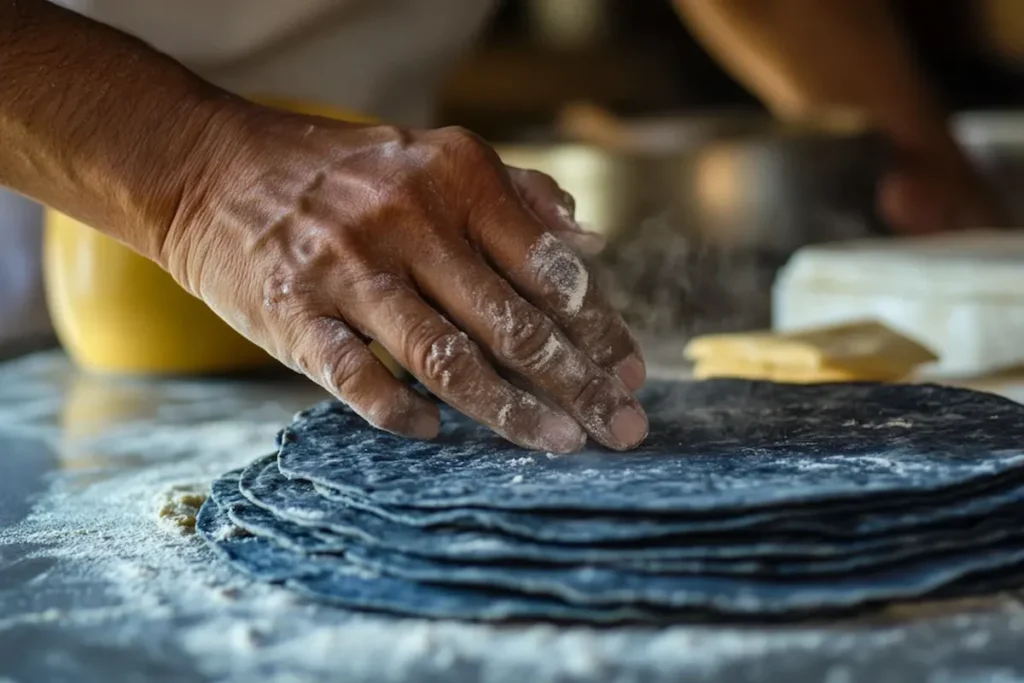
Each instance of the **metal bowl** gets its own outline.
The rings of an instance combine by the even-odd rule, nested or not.
[[[885,163],[885,149],[880,139],[864,131],[838,131],[779,125],[765,118],[738,126],[735,120],[724,119],[721,134],[702,117],[699,131],[664,149],[611,150],[582,144],[499,145],[498,151],[506,163],[548,172],[576,198],[578,219],[608,237],[609,249],[593,263],[605,288],[634,327],[653,334],[686,337],[694,333],[766,326],[770,321],[770,288],[776,272],[796,249],[811,243],[861,237],[882,232],[874,210],[874,189]]]
[[[651,141],[631,149],[608,149],[582,143],[498,145],[498,152],[508,164],[546,171],[576,197],[579,217],[613,241],[628,236],[645,219],[672,210],[682,219],[678,227],[688,232],[697,231],[712,241],[731,244],[759,244],[775,250],[787,250],[811,242],[881,229],[874,211],[874,186],[884,166],[885,148],[880,138],[863,129],[839,130],[780,124],[766,117],[722,116],[717,124],[706,116],[680,120],[656,135],[648,129],[632,139]]]

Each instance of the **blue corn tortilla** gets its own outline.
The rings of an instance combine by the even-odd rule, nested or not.
[[[522,450],[449,408],[442,408],[442,435],[434,442],[414,441],[372,429],[339,402],[324,402],[301,414],[279,436],[279,468],[286,477],[310,481],[381,504],[430,510],[472,508],[535,511],[578,511],[640,514],[705,515],[854,500],[910,500],[948,490],[977,485],[1024,466],[1024,406],[997,396],[960,389],[926,385],[847,384],[788,385],[738,380],[715,380],[703,382],[659,382],[647,388],[639,397],[650,417],[650,436],[640,449],[624,454],[594,448],[561,457]]]

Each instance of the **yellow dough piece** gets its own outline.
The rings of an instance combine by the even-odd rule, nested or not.
[[[901,375],[858,373],[835,368],[820,368],[812,369],[792,367],[749,364],[735,362],[718,364],[711,362],[698,362],[694,368],[693,374],[696,379],[707,379],[717,377],[763,380],[794,384],[865,381],[889,382],[901,379]]]
[[[163,269],[116,241],[56,211],[47,210],[44,246],[45,280],[49,308],[58,337],[71,357],[85,370],[109,373],[172,374],[199,374],[237,371],[271,365],[274,359],[225,324],[205,304],[182,289]]]
[[[907,376],[916,366],[938,360],[929,349],[875,321],[857,321],[840,325],[783,333],[765,331],[711,335],[696,338],[687,345],[683,355],[696,364],[695,373],[701,377],[722,376],[741,377],[796,382],[856,381],[860,380],[887,381]]]

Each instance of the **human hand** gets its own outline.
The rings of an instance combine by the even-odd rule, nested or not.
[[[877,205],[879,213],[889,227],[897,233],[917,235],[958,230],[984,228],[1001,228],[1007,226],[1006,212],[987,180],[952,140],[937,136],[938,140],[922,150],[904,150],[896,140],[892,166],[881,178],[878,186]]]
[[[478,137],[459,129],[421,130],[339,123],[230,101],[214,122],[161,249],[161,260],[181,285],[204,300],[231,325],[291,368],[305,373],[377,427],[410,437],[433,438],[440,428],[437,407],[394,378],[366,347],[374,339],[439,398],[522,447],[557,452],[574,452],[590,437],[613,449],[628,449],[640,443],[647,433],[647,418],[631,393],[643,384],[645,372],[639,349],[623,321],[600,294],[584,263],[558,236],[595,246],[574,224],[569,198],[545,175],[506,167]]]

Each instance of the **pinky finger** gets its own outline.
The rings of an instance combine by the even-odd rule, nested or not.
[[[437,406],[419,394],[398,379],[373,351],[340,320],[329,317],[320,317],[311,322],[297,343],[296,356],[302,359],[301,367],[309,377],[342,401],[372,426],[402,436],[423,439],[433,439],[438,434],[440,422]]]

